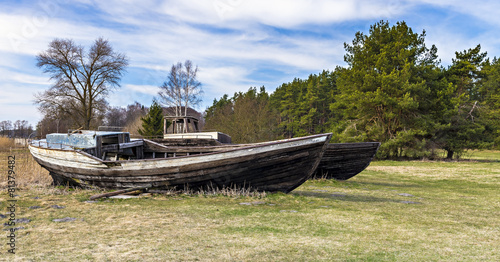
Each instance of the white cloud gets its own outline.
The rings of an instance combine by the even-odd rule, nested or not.
[[[416,5],[425,5],[425,8],[439,12],[444,14],[439,16],[435,16],[431,19],[424,19],[417,25],[421,28],[426,30],[426,44],[429,46],[434,43],[438,49],[438,56],[444,66],[450,65],[455,57],[455,52],[465,50],[476,47],[476,45],[481,44],[483,52],[487,51],[489,57],[497,56],[500,51],[500,41],[497,36],[497,34],[500,24],[500,17],[497,10],[500,10],[500,3],[496,1],[482,1],[481,3],[468,1],[453,1],[449,0],[441,1],[418,0],[411,2]],[[456,24],[458,22],[464,24]]]
[[[0,100],[0,104],[2,108],[0,111],[0,121],[5,120],[9,120],[13,121],[20,120],[27,120],[31,124],[32,124],[34,127],[41,118],[41,116],[33,102],[34,97],[32,95],[29,89],[21,85],[15,84],[8,84],[2,83],[0,86],[1,93]]]
[[[132,91],[133,91],[149,95],[155,96],[158,94],[159,88],[158,86],[144,85],[139,85],[127,84],[122,87],[126,90],[121,90],[125,92]]]
[[[496,26],[500,26],[500,18],[499,14],[500,6],[500,2],[496,0],[469,1],[463,0],[443,0],[439,1],[429,0],[415,0],[413,4],[418,4],[422,3],[447,9],[451,9],[453,11],[461,13],[468,16],[473,16],[480,20],[484,21],[486,23],[491,24]]]
[[[29,85],[46,86],[50,85],[49,78],[47,77],[43,77],[24,73],[14,72],[14,71],[3,68],[0,67],[0,75],[2,75],[3,81],[1,82],[6,83],[15,83],[23,85],[24,84]]]
[[[247,69],[242,67],[233,66],[235,67],[210,67],[202,68],[198,73],[198,79],[203,85],[206,93],[209,92],[212,94],[218,94],[219,96],[225,93],[231,94],[233,93],[249,87],[248,83],[252,81],[246,77],[251,72]],[[206,86],[210,87],[210,90],[207,90]]]
[[[263,0],[216,0],[212,1],[195,0],[191,1],[168,1],[163,3],[161,11],[179,20],[197,23],[201,21],[205,23],[216,25],[223,25],[227,27],[240,27],[242,23],[250,24],[256,23],[285,28],[291,28],[306,24],[319,24],[330,23],[360,19],[370,19],[384,17],[389,17],[399,13],[403,10],[402,4],[397,1],[339,0],[330,1],[326,0],[315,1],[309,0],[298,0],[294,1],[280,0],[269,1]]]

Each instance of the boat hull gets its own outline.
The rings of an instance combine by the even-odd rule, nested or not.
[[[341,143],[329,144],[322,158],[314,175],[313,176],[317,178],[323,178],[341,180],[346,180],[360,173],[367,167],[373,159],[380,145],[380,142],[365,142],[363,143]]]
[[[50,149],[30,145],[30,150],[35,160],[42,166],[48,170],[56,183],[75,185],[88,185],[106,188],[121,189],[136,187],[174,187],[179,189],[188,187],[194,189],[206,187],[241,187],[250,188],[261,191],[276,191],[289,192],[299,186],[312,176],[331,138],[331,133],[313,136],[272,142],[225,151],[191,156],[150,159],[111,161],[104,161],[81,151]]]

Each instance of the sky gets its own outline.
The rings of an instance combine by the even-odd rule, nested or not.
[[[417,33],[426,32],[425,42],[427,46],[436,45],[442,66],[449,66],[456,53],[480,45],[490,58],[500,56],[500,2],[496,0],[489,1],[413,0],[404,1],[386,0],[181,0],[168,1],[146,0],[109,0],[105,1],[89,0],[42,0],[36,1],[0,0],[0,121],[28,120],[34,127],[42,117],[34,103],[34,95],[49,89],[54,82],[36,66],[36,56],[47,49],[50,42],[56,38],[70,39],[87,48],[99,37],[107,39],[115,51],[126,55],[130,62],[120,82],[122,87],[108,96],[110,106],[124,106],[137,102],[149,106],[158,95],[159,87],[166,79],[170,66],[190,59],[199,69],[197,77],[202,84],[203,102],[195,109],[203,111],[226,93],[231,96],[236,92],[245,92],[251,87],[265,87],[268,92],[272,92],[282,84],[340,66],[346,66],[343,59],[345,54],[344,43],[351,43],[356,32],[368,33],[371,25],[382,20],[389,22],[391,26],[402,20]]]

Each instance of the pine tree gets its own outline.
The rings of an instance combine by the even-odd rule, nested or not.
[[[482,99],[482,108],[486,111],[485,118],[485,122],[486,130],[485,135],[487,135],[486,139],[492,142],[495,148],[500,149],[500,59],[494,58],[492,62],[487,61],[481,70],[486,72],[486,79],[482,84],[481,82],[480,91]]]
[[[475,149],[480,147],[485,139],[484,131],[486,127],[481,114],[485,113],[481,104],[482,100],[480,89],[480,84],[485,76],[482,68],[485,63],[486,52],[481,53],[481,46],[477,44],[476,48],[465,50],[462,52],[456,52],[456,58],[452,60],[453,64],[445,71],[447,79],[450,83],[451,90],[453,91],[449,97],[448,106],[441,120],[444,125],[438,131],[437,138],[447,152],[447,158],[451,159],[456,153],[458,157],[466,149]]]
[[[139,134],[145,137],[154,138],[163,138],[163,110],[161,106],[154,100],[150,108],[148,113],[145,117],[141,117],[142,123],[142,129],[138,130]]]
[[[381,21],[371,27],[369,36],[358,31],[351,45],[345,44],[346,51],[345,60],[348,66],[342,73],[337,82],[339,92],[331,108],[343,114],[343,120],[345,140],[353,138],[360,141],[376,141],[385,142],[379,151],[387,157],[391,156],[398,157],[405,148],[415,148],[421,146],[421,138],[429,135],[426,131],[432,122],[425,118],[429,104],[432,99],[432,92],[426,84],[425,72],[436,67],[437,63],[437,48],[433,45],[429,50],[424,43],[425,31],[420,35],[415,33],[402,21],[391,27],[388,22]]]
[[[240,92],[235,93],[233,97],[229,98],[228,95],[224,95],[220,100],[214,100],[213,105],[206,110],[205,129],[211,130],[215,130],[226,133],[230,135],[234,143],[250,143],[268,141],[277,139],[275,132],[278,122],[277,120],[278,116],[276,112],[271,109],[269,98],[269,94],[265,91],[265,87],[261,87],[259,91],[256,87],[251,87],[246,93]]]

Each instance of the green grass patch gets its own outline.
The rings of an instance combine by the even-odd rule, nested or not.
[[[466,150],[460,155],[459,160],[459,161],[468,160],[473,160],[500,161],[500,151],[496,150]],[[436,157],[444,159],[447,155],[447,152],[444,150],[439,150],[441,149],[433,151],[435,152]],[[454,160],[456,160],[455,157]]]
[[[28,218],[30,222],[17,224],[23,228],[16,231],[16,255],[8,254],[5,244],[1,249],[0,259],[43,261],[281,261],[500,261],[500,200],[497,195],[500,182],[500,162],[468,161],[451,162],[423,161],[400,162],[394,161],[375,161],[359,175],[347,181],[321,180],[309,181],[289,194],[238,195],[234,194],[215,195],[191,194],[152,195],[131,199],[103,199],[96,202],[85,202],[97,191],[28,185],[18,190],[16,218]],[[9,197],[4,187],[0,194],[0,214],[6,215]],[[492,159],[496,153],[477,153],[485,158]],[[77,219],[69,222],[53,222],[66,217]]]
[[[500,151],[492,150],[469,150],[465,152],[463,157],[466,159],[477,160],[485,160],[500,161]]]

